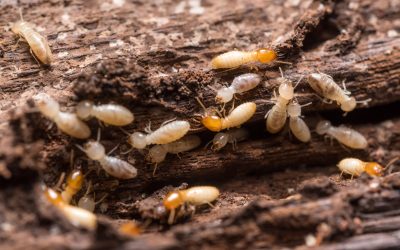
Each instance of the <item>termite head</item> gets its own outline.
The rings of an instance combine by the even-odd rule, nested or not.
[[[278,91],[280,96],[287,100],[291,100],[294,96],[294,88],[291,81],[285,78],[278,78],[278,82],[280,82],[279,88]]]
[[[28,23],[24,21],[20,20],[21,21],[18,21],[12,25],[11,29],[13,33],[18,34],[19,34],[20,30],[21,32],[21,27],[26,26]]]
[[[222,127],[222,120],[219,116],[210,114],[204,114],[206,115],[202,117],[201,122],[205,127],[211,131],[216,132],[217,132],[221,131]]]
[[[89,196],[84,196],[80,198],[78,202],[78,207],[79,207],[88,211],[93,212],[95,210],[95,206],[96,204],[93,198]]]
[[[323,120],[318,123],[316,128],[316,132],[321,135],[326,134],[330,127],[331,127],[331,123],[330,122],[326,120]]]
[[[163,162],[167,154],[167,152],[163,146],[161,145],[154,145],[149,151],[147,158],[153,163],[158,163]]]
[[[92,110],[94,105],[93,102],[89,101],[80,101],[76,107],[76,113],[78,117],[84,120],[88,119],[91,115]]]
[[[367,162],[364,169],[367,174],[371,176],[382,176],[384,169],[381,165],[375,162]]]
[[[63,204],[64,202],[60,194],[54,190],[50,188],[46,187],[44,187],[44,191],[43,189],[44,194],[48,201],[52,203],[53,205],[58,206]]]
[[[84,177],[81,171],[79,170],[74,170],[67,179],[67,185],[72,188],[75,189],[79,190],[82,186],[83,181]]]
[[[174,210],[175,209],[184,203],[184,196],[182,192],[178,191],[175,191],[171,192],[164,198],[163,203],[166,209],[170,210]]]
[[[297,117],[301,116],[301,104],[300,106],[297,102],[293,102],[289,104],[287,110],[289,116],[292,117]]]
[[[355,109],[356,105],[356,101],[354,97],[347,97],[345,101],[341,103],[341,109],[346,112],[349,112]]]
[[[273,49],[267,48],[261,48],[256,51],[257,55],[257,60],[261,63],[268,63],[273,61],[277,59],[278,55],[277,54]]]
[[[222,132],[221,132],[219,133],[218,133],[214,136],[213,141],[212,149],[215,151],[217,151],[224,147],[225,147],[228,142],[229,139],[227,134]]]
[[[204,104],[202,103],[198,97],[196,97],[196,99],[204,111],[204,115],[201,116],[201,122],[203,125],[204,126],[211,131],[215,132],[219,132],[222,128],[222,119],[218,116],[216,114],[217,112],[215,108],[206,108]]]
[[[215,97],[217,103],[226,103],[233,99],[234,91],[232,88],[228,87],[225,87],[217,91],[217,94],[216,99]]]
[[[133,134],[129,136],[128,141],[129,144],[133,147],[137,149],[143,149],[147,146],[146,135],[146,134],[139,132],[134,132]]]
[[[46,117],[52,118],[56,117],[59,113],[59,105],[57,101],[56,101],[48,95],[44,93],[39,93],[33,97],[33,99],[37,107],[43,115],[48,116]]]
[[[90,159],[95,160],[99,160],[105,157],[105,149],[103,145],[97,141],[90,141],[85,144],[84,145],[84,150],[86,154]]]

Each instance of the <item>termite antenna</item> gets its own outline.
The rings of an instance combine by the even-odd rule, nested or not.
[[[294,87],[294,90],[296,88],[304,77],[304,75],[302,75],[297,82]]]
[[[72,147],[70,155],[70,169],[73,169],[74,155],[74,151]]]
[[[77,144],[75,144],[76,147],[83,152],[86,153],[85,149],[81,146]]]
[[[281,73],[281,77],[284,78],[284,75],[281,67],[279,67],[280,73]]]
[[[400,159],[400,157],[396,157],[394,158],[388,162],[384,168],[385,169],[393,164]]]
[[[201,101],[199,98],[200,97],[195,97],[195,98],[199,104],[204,110],[206,113],[207,110],[205,106]]]
[[[19,8],[19,13],[21,21],[24,21],[22,13],[22,7]]]
[[[130,135],[132,134],[130,133],[124,129],[120,127],[118,128],[125,134],[129,136]]]
[[[313,102],[308,102],[308,103],[301,105],[301,107],[305,107],[311,105],[312,103]]]
[[[101,130],[102,129],[98,128],[97,135],[97,142],[100,142],[101,136]]]
[[[109,155],[115,151],[120,145],[121,144],[117,144],[116,146],[107,153],[107,155]]]
[[[218,90],[216,88],[209,85],[207,87],[214,91],[214,92],[218,92]]]
[[[292,63],[290,62],[283,61],[277,60],[275,62],[283,64],[292,65]]]
[[[62,172],[59,179],[54,188],[55,189],[57,190],[60,189],[63,182],[65,178],[66,173],[64,172]]]
[[[365,105],[363,106],[367,106],[370,101],[372,101],[372,99],[370,98],[367,99],[359,101],[356,101],[356,103],[359,103]]]

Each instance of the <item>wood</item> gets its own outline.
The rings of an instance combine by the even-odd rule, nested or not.
[[[0,199],[0,237],[0,248],[25,249],[27,245],[36,249],[55,248],[161,249],[292,248],[305,249],[305,237],[316,241],[312,249],[382,249],[399,247],[399,183],[398,164],[393,166],[393,173],[380,179],[372,179],[365,176],[355,180],[340,178],[335,165],[340,159],[349,156],[386,163],[400,154],[400,122],[399,118],[400,82],[400,36],[393,32],[399,29],[396,18],[400,13],[400,7],[388,1],[291,1],[200,1],[204,11],[200,16],[192,13],[198,10],[185,2],[161,1],[157,4],[146,1],[126,1],[122,7],[107,1],[52,1],[44,0],[21,4],[25,20],[39,26],[39,31],[48,37],[55,59],[52,67],[46,68],[37,64],[24,44],[14,47],[16,39],[6,27],[0,35]],[[152,176],[153,166],[145,162],[144,155],[136,151],[127,156],[121,152],[128,149],[124,132],[115,127],[101,127],[102,142],[108,150],[120,145],[113,155],[126,160],[134,159],[139,172],[137,179],[119,182],[100,171],[92,171],[85,177],[92,182],[96,200],[106,194],[107,211],[100,213],[100,203],[96,209],[100,226],[96,232],[87,232],[73,227],[41,196],[41,184],[54,185],[62,172],[70,173],[70,150],[75,149],[74,167],[81,167],[87,174],[91,168],[98,170],[98,165],[89,160],[73,146],[85,143],[62,134],[35,110],[30,97],[39,92],[45,92],[57,99],[65,110],[73,112],[76,102],[87,98],[99,103],[115,102],[126,106],[135,113],[135,122],[124,129],[130,132],[144,129],[150,120],[153,130],[170,118],[190,120],[194,132],[201,137],[204,146],[214,136],[193,120],[202,110],[194,97],[199,97],[207,107],[215,105],[215,93],[208,86],[218,88],[240,74],[254,71],[263,77],[262,85],[243,95],[235,102],[253,101],[257,103],[257,113],[244,127],[251,131],[250,139],[239,143],[237,152],[229,145],[218,153],[202,148],[176,156],[168,155],[166,161],[159,165],[156,176]],[[345,124],[359,131],[367,137],[370,146],[365,150],[350,150],[313,133],[311,142],[306,145],[289,138],[287,131],[274,135],[266,134],[264,116],[272,106],[268,103],[278,85],[279,67],[283,69],[286,77],[295,82],[302,76],[318,71],[330,74],[339,84],[343,81],[357,100],[371,99],[367,106],[360,106],[344,118],[336,104],[323,104],[303,80],[296,89],[297,99],[301,104],[313,102],[302,111],[312,131],[320,118],[330,119],[335,125]],[[166,211],[160,206],[162,198],[175,187],[185,188],[188,184],[214,184],[223,192],[213,208],[205,207],[195,208],[185,205],[175,227],[165,226]],[[279,51],[282,60],[292,64],[246,65],[237,69],[217,71],[210,70],[209,63],[213,56],[233,49],[250,50],[270,46]],[[152,220],[140,237],[132,238],[121,235],[117,229],[123,219],[136,220],[143,225]],[[0,3],[0,27],[18,20],[18,8],[10,1]],[[93,136],[99,127],[97,120],[90,120]],[[76,199],[86,192],[86,185]],[[184,5],[182,12],[177,8]]]

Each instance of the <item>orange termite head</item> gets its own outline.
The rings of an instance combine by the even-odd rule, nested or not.
[[[61,193],[59,193],[52,189],[47,187],[44,187],[44,194],[45,196],[48,200],[50,202],[54,205],[57,206],[62,205],[64,202],[60,194]]]
[[[204,126],[211,131],[216,132],[217,132],[221,131],[222,127],[222,120],[219,116],[215,115],[206,114],[206,115],[202,117],[201,122],[203,125]]]
[[[83,181],[83,175],[81,171],[79,170],[74,170],[70,175],[67,180],[67,185],[72,188],[77,190],[81,189]]]
[[[119,227],[119,232],[122,234],[133,237],[139,235],[141,232],[141,228],[135,223],[130,221],[123,224]]]
[[[364,169],[367,174],[371,176],[382,176],[384,169],[381,165],[375,162],[367,162]]]
[[[256,51],[257,55],[257,58],[260,63],[268,63],[273,61],[277,59],[278,55],[277,54],[273,49],[267,48],[261,48]]]
[[[171,192],[164,198],[163,203],[166,209],[170,210],[174,210],[175,209],[184,203],[184,198],[183,194],[179,191],[175,191]]]

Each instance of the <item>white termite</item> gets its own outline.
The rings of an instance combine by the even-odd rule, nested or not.
[[[85,139],[87,138],[92,134],[88,126],[75,115],[77,114],[62,112],[61,113],[59,103],[52,98],[48,95],[44,93],[40,93],[32,97],[37,107],[42,114],[54,122],[55,122],[58,128],[65,133],[69,135],[81,139]]]
[[[82,227],[87,229],[92,230],[96,229],[97,225],[97,218],[95,214],[84,209],[74,206],[70,205],[64,201],[59,193],[50,188],[44,187],[44,194],[48,201],[52,203],[56,207],[57,207],[62,214],[66,217],[71,224],[77,227]]]
[[[197,186],[193,187],[183,190],[179,190],[171,192],[164,198],[163,203],[164,207],[168,210],[170,210],[170,214],[169,216],[168,223],[171,224],[174,222],[175,215],[175,211],[177,208],[185,203],[188,203],[197,206],[205,204],[210,204],[219,197],[220,191],[216,187],[210,186]]]
[[[135,132],[131,135],[130,135],[128,139],[128,143],[133,147],[137,149],[144,149],[147,145],[156,144],[167,144],[175,141],[181,138],[186,135],[190,128],[189,122],[185,121],[173,121],[161,126],[161,127],[156,130],[147,134],[140,132]]]
[[[201,121],[202,125],[211,131],[216,132],[226,129],[232,128],[239,127],[246,122],[251,119],[251,117],[255,114],[256,108],[256,104],[253,102],[248,102],[241,104],[231,111],[228,116],[222,118],[216,114],[215,109],[207,109],[197,96],[196,99],[202,107],[204,109],[204,113],[201,117]]]
[[[357,103],[362,103],[366,104],[370,99],[365,100],[361,101],[356,101],[354,97],[349,96],[351,93],[344,88],[343,89],[334,81],[332,77],[326,74],[322,73],[313,73],[308,76],[307,80],[310,86],[317,94],[332,101],[336,101],[342,110],[346,112],[349,112],[355,109]]]
[[[224,87],[218,90],[217,92],[216,101],[219,103],[226,103],[232,100],[234,95],[235,94],[242,93],[250,90],[258,86],[261,81],[261,77],[257,74],[251,73],[246,73],[248,74],[243,74],[234,78],[230,86],[228,87]]]
[[[249,133],[246,129],[242,128],[237,128],[229,130],[225,132],[220,132],[215,135],[212,141],[213,144],[211,148],[215,151],[219,151],[220,150],[228,144],[226,143],[230,143],[232,144],[234,149],[236,149],[236,146],[237,142],[243,141],[249,137]]]
[[[368,145],[368,143],[366,139],[363,135],[356,131],[342,125],[338,127],[336,127],[332,126],[330,122],[326,120],[322,120],[317,124],[316,131],[318,134],[323,135],[325,134],[334,138],[346,146],[356,149],[365,149]]]
[[[189,151],[197,147],[201,144],[201,141],[199,137],[195,135],[188,135],[174,142],[166,144],[158,145],[153,146],[149,151],[148,155],[148,159],[153,163],[159,163],[165,160],[167,153],[174,154],[178,154],[184,152]]]
[[[95,200],[94,193],[93,195],[89,195],[89,194],[91,191],[92,184],[90,181],[86,192],[79,200],[78,203],[78,207],[79,207],[88,211],[93,212],[95,209],[96,205],[102,202],[107,196],[107,194],[104,195],[100,200],[96,201]]]
[[[120,179],[129,179],[137,177],[137,169],[129,163],[125,161],[118,158],[106,155],[104,146],[100,143],[98,137],[98,141],[90,141],[84,144],[83,148],[78,145],[76,146],[83,151],[91,160],[98,161],[104,170],[110,175]]]
[[[120,105],[114,104],[106,104],[96,105],[90,101],[81,101],[76,108],[76,112],[78,116],[82,119],[86,120],[93,116],[104,123],[116,126],[124,126],[129,124],[134,121],[134,117],[133,113],[126,108]]]
[[[276,133],[280,131],[284,126],[286,122],[287,116],[287,106],[290,101],[294,98],[294,91],[295,87],[289,79],[285,78],[281,69],[281,77],[276,80],[280,83],[278,91],[279,95],[276,99],[275,104],[268,112],[265,116],[266,120],[266,127],[268,132],[272,133]],[[296,85],[300,82],[302,78],[301,77]]]
[[[34,58],[46,65],[50,65],[53,57],[50,47],[49,47],[47,39],[41,35],[33,28],[31,24],[23,20],[21,12],[20,14],[21,20],[15,23],[11,28],[12,32],[19,36],[21,41],[27,42],[30,47],[30,51]]]
[[[338,168],[342,171],[341,174],[345,173],[351,175],[351,179],[354,176],[358,176],[365,172],[369,175],[372,176],[382,176],[384,169],[379,163],[375,162],[365,162],[360,160],[356,158],[345,158],[338,163]]]
[[[290,130],[297,139],[303,142],[309,142],[311,138],[310,130],[309,129],[307,125],[301,117],[301,107],[303,107],[296,102],[291,102],[288,106],[287,110],[289,118],[289,124]]]

